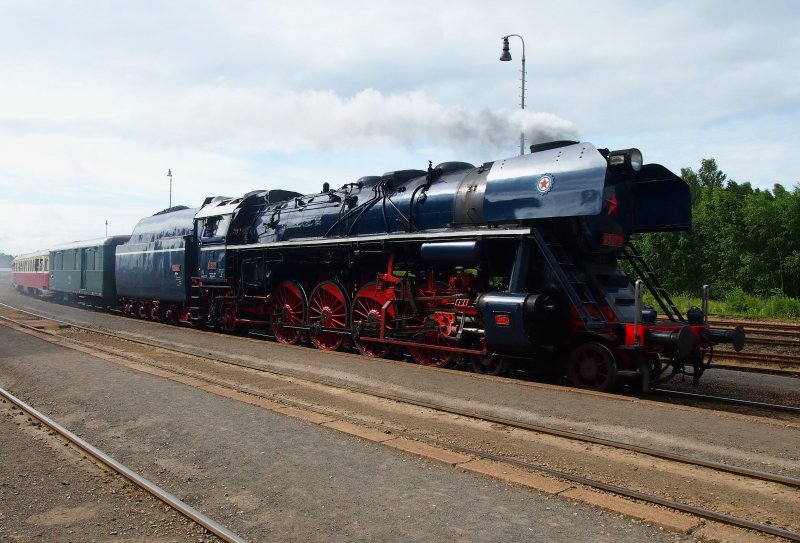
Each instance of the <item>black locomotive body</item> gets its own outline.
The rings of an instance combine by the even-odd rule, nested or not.
[[[646,388],[673,375],[688,374],[697,379],[709,364],[714,343],[728,342],[741,349],[745,332],[708,329],[703,312],[693,311],[689,322],[673,305],[629,242],[632,233],[689,229],[692,220],[688,185],[661,165],[643,165],[637,149],[611,152],[580,142],[556,142],[533,147],[531,153],[478,166],[453,161],[423,170],[404,170],[363,178],[338,189],[307,195],[282,190],[254,191],[240,198],[209,198],[195,215],[192,239],[197,265],[180,319],[229,331],[258,327],[271,330],[279,342],[293,344],[308,340],[319,349],[332,350],[352,345],[367,357],[401,353],[424,365],[470,364],[478,372],[498,373],[509,367],[556,370],[578,386],[605,390],[621,376],[637,376]],[[619,268],[620,259],[628,259],[657,300],[669,321],[656,323],[652,312],[641,307],[641,286]]]
[[[194,218],[200,209],[184,209],[168,213],[162,213],[141,219],[127,242],[117,247],[115,255],[115,279],[121,307],[126,314],[150,318],[163,318],[167,320],[180,320],[187,304],[192,278],[197,268],[196,245],[193,235]]]

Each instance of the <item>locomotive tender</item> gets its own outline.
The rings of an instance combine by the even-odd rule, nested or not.
[[[367,357],[381,357],[396,351],[429,366],[470,365],[476,372],[497,374],[508,368],[551,369],[577,386],[606,391],[621,377],[640,379],[645,389],[676,375],[691,375],[696,381],[711,362],[714,343],[731,343],[739,351],[744,345],[744,330],[712,330],[706,324],[708,290],[704,291],[704,308],[680,314],[629,241],[633,233],[686,230],[691,226],[691,203],[687,183],[659,164],[644,165],[639,150],[608,151],[583,142],[561,141],[531,146],[531,153],[478,166],[452,161],[422,170],[403,170],[367,177],[332,190],[326,182],[321,193],[306,195],[284,190],[255,191],[238,198],[207,198],[200,208],[169,212],[141,220],[127,242],[116,247],[115,272],[118,301],[127,314],[235,331],[256,328],[270,329],[279,342],[293,344],[309,340],[318,349],[333,350],[352,345]],[[642,308],[641,295],[646,284],[670,321],[655,321],[655,310]],[[618,265],[624,258],[643,280],[634,282]]]

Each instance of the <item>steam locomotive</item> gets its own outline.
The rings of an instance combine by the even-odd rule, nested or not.
[[[686,230],[691,226],[691,205],[688,185],[661,165],[644,163],[638,149],[611,151],[584,142],[561,141],[531,146],[532,153],[478,165],[450,161],[422,170],[401,170],[362,178],[333,190],[326,182],[319,193],[306,195],[286,190],[258,190],[237,198],[208,197],[198,209],[173,210],[140,220],[128,240],[113,243],[114,291],[102,296],[114,298],[126,314],[235,332],[258,328],[270,331],[281,344],[309,342],[322,351],[353,347],[368,358],[401,354],[427,366],[467,365],[477,372],[499,374],[512,367],[525,370],[550,369],[580,387],[606,391],[621,379],[639,379],[644,390],[677,375],[691,375],[696,382],[710,364],[715,343],[731,343],[737,351],[744,347],[744,329],[720,330],[707,327],[707,289],[703,306],[681,314],[629,240],[633,233]],[[668,321],[656,321],[656,311],[641,304],[644,288],[650,290]],[[625,259],[638,280],[631,277],[618,265]],[[55,262],[71,261],[51,252],[51,277]]]

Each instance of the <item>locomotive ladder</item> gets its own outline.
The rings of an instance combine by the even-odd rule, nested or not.
[[[587,282],[586,274],[578,269],[562,245],[554,242],[548,242],[537,228],[532,228],[533,237],[551,268],[555,273],[573,305],[576,307],[587,328],[594,328],[603,327],[606,322],[600,307]]]
[[[685,321],[684,317],[670,297],[667,291],[660,283],[655,273],[649,266],[637,248],[629,241],[623,249],[623,256],[631,265],[636,274],[643,282],[665,314],[672,321]]]
[[[194,324],[198,323],[201,319],[200,313],[201,287],[193,282],[190,293],[189,314],[189,320]]]

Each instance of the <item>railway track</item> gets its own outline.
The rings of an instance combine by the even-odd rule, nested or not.
[[[715,361],[711,366],[717,368],[745,370],[784,374],[800,374],[800,355],[741,352],[737,353],[732,351],[715,351]],[[724,359],[727,362],[719,362]]]
[[[746,327],[748,335],[747,343],[752,349],[739,352],[722,349],[715,350],[714,362],[712,366],[716,368],[786,375],[800,376],[800,341],[800,326],[788,324],[762,323],[741,323],[722,322],[714,324],[724,328],[731,328],[737,324],[742,324]]]
[[[784,375],[800,376],[800,324],[786,323],[767,323],[751,321],[736,321],[724,319],[709,319],[708,324],[715,328],[731,330],[738,325],[744,326],[747,334],[745,351],[737,352],[721,348],[715,349],[712,368]],[[777,348],[786,352],[775,352]],[[758,351],[752,351],[753,346]]]
[[[163,503],[209,531],[227,543],[244,543],[246,541],[230,530],[213,520],[124,465],[32,407],[2,388],[0,388],[0,396],[10,402],[29,416],[37,420],[67,440],[68,442],[116,473],[120,475]]]
[[[800,414],[800,407],[747,400],[725,397],[702,394],[677,390],[660,388],[654,390],[653,393],[663,396],[671,396],[679,398],[709,402],[715,404],[726,404],[738,406],[743,406],[768,411],[776,411],[789,413]]]
[[[750,331],[754,333],[764,334],[768,334],[779,337],[793,337],[800,340],[800,324],[784,322],[782,323],[749,321],[739,321],[724,319],[713,320],[709,318],[709,325],[713,327],[732,329],[738,325],[743,325]]]
[[[345,384],[320,377],[315,378],[288,370],[268,369],[238,360],[204,356],[187,350],[174,348],[155,343],[58,321],[50,324],[41,316],[25,312],[25,320],[2,317],[20,326],[60,337],[61,326],[82,330],[84,335],[97,334],[113,340],[218,363],[223,363],[335,389],[376,397],[438,412],[556,438],[605,447],[646,457],[665,464],[668,469],[679,472],[689,467],[767,483],[795,489],[800,487],[800,478],[717,462],[712,460],[676,454],[670,451],[653,449],[562,430],[454,407],[397,394],[380,393],[367,387]],[[663,506],[699,517],[790,539],[800,541],[800,534],[781,527],[719,512],[701,506],[614,484],[508,456],[436,439],[426,435],[390,428],[390,432],[476,457],[489,459],[633,499]],[[319,413],[386,431],[381,425],[335,411],[263,393],[241,385],[224,381],[190,370],[179,371],[185,376],[239,392],[258,396],[302,409],[308,409]],[[103,350],[115,356],[124,356],[125,349],[104,349],[91,342],[91,348]],[[143,363],[162,369],[166,367],[156,362],[144,361],[139,357],[131,357],[138,365]],[[69,339],[88,346],[87,340]]]
[[[794,347],[800,348],[800,339],[789,335],[787,340],[780,337],[754,336],[751,335],[747,340],[749,345],[764,345],[771,346]]]

